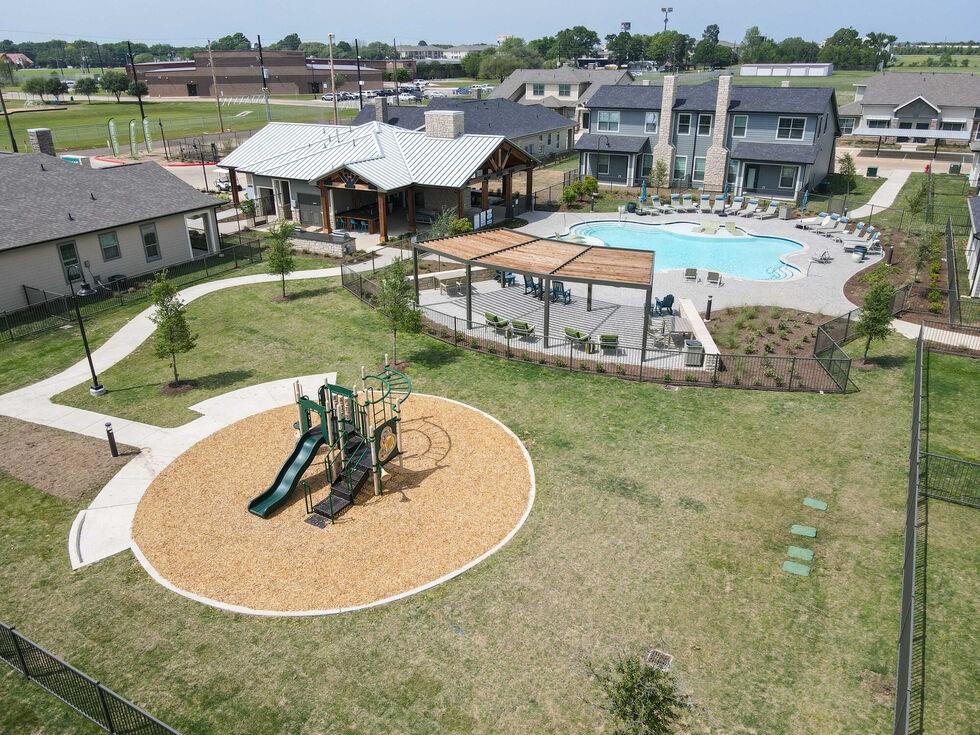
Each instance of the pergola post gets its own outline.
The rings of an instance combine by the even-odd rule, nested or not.
[[[410,231],[414,233],[417,232],[415,199],[415,191],[414,186],[409,186],[407,192],[407,208]]]
[[[527,207],[528,211],[532,210],[533,169],[527,168],[525,173],[526,177],[525,186],[525,193],[527,201]]]
[[[465,214],[464,201],[463,192],[465,187],[458,189],[457,196],[457,214],[458,218],[464,218]]]
[[[240,203],[239,192],[237,180],[237,171],[233,168],[228,168],[229,175],[229,179],[231,190],[231,194],[233,206],[238,210]]]
[[[420,305],[419,273],[419,263],[418,250],[417,246],[413,243],[412,248],[413,270],[414,282],[415,300],[416,304]]]
[[[321,206],[321,213],[323,222],[321,230],[331,234],[332,231],[330,217],[330,200],[329,193],[325,186],[320,182],[319,187]]]
[[[507,219],[511,219],[513,215],[512,179],[512,173],[508,173],[503,176],[502,188],[505,201],[505,215]]]
[[[466,293],[465,304],[467,329],[473,329],[472,320],[472,266],[467,262],[466,269]]]
[[[641,354],[640,359],[641,365],[644,360],[647,346],[649,329],[649,322],[652,299],[652,286],[646,289],[645,301],[642,318],[643,319],[641,345]]]
[[[542,288],[541,292],[544,299],[544,312],[543,335],[543,341],[545,349],[549,347],[550,315],[550,295],[551,283],[550,279],[542,278]],[[544,296],[547,292],[548,296]]]
[[[481,207],[484,212],[489,208],[489,181],[487,178],[483,178],[481,185]]]
[[[592,301],[593,285],[590,281],[587,285],[587,312],[591,312],[592,308]]]
[[[377,197],[377,201],[379,217],[380,235],[380,239],[383,244],[388,241],[387,196],[385,192],[379,191]]]

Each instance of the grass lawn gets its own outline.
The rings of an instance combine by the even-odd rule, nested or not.
[[[953,216],[954,231],[961,235],[968,226],[969,216],[967,198],[969,191],[966,175],[933,174],[935,199],[934,220],[938,226],[945,227],[946,216]],[[873,213],[872,222],[875,226],[902,227],[907,229],[909,225],[908,201],[916,190],[928,179],[928,173],[916,172],[910,175],[891,207]],[[916,215],[914,229],[919,230],[924,223],[924,213]]]
[[[829,174],[825,180],[830,189],[829,200],[825,200],[824,195],[810,195],[808,209],[814,211],[823,211],[842,212],[845,204],[844,196],[848,189],[846,180],[838,174]],[[855,176],[851,183],[846,202],[849,211],[867,203],[884,181],[884,178],[870,178],[863,176]]]
[[[932,351],[928,355],[929,362],[928,403],[929,451],[979,462],[980,458],[975,439],[980,435],[980,360]]]
[[[951,67],[929,66],[922,66],[914,67],[909,65],[916,63],[921,65],[930,57],[938,63],[939,53],[931,55],[923,54],[914,54],[898,55],[896,64],[890,67],[888,71],[931,73],[935,72],[940,73],[975,73],[980,67],[980,55],[967,55],[955,54],[951,56],[955,65]],[[967,60],[967,67],[962,66],[963,60]]]
[[[98,102],[88,103],[77,101],[66,110],[47,110],[43,112],[16,114],[10,118],[18,144],[25,150],[27,138],[26,129],[36,127],[48,127],[52,129],[57,150],[66,150],[105,147],[108,135],[106,127],[109,117],[115,118],[121,146],[128,145],[128,120],[140,118],[137,100],[125,98],[122,102]],[[144,100],[144,112],[154,124],[153,131],[159,144],[159,121],[163,122],[166,137],[172,138],[219,131],[215,105],[204,102],[160,102]],[[264,105],[260,104],[226,105],[222,110],[225,129],[247,130],[263,127],[266,122]],[[323,106],[271,105],[274,121],[303,122],[333,122],[333,108],[323,102]],[[0,150],[10,150],[8,137],[4,134],[0,138]],[[354,118],[357,110],[341,109],[340,114],[346,118]]]
[[[47,78],[53,74],[60,76],[64,79],[78,79],[90,76],[101,76],[103,70],[99,67],[94,67],[87,71],[81,68],[64,68],[59,71],[58,69],[40,68],[17,70],[14,73],[14,80],[17,86],[21,86],[29,78],[36,77]],[[106,71],[114,70],[126,73],[126,68],[120,67],[114,68],[106,67]]]

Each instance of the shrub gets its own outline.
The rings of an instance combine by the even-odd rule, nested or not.
[[[697,376],[692,373],[686,373],[685,376],[685,380],[688,382],[696,382],[697,380]]]
[[[670,373],[665,373],[663,377],[663,381],[668,384],[672,381],[672,377]]]
[[[775,328],[771,322],[766,322],[765,326],[764,324],[765,333],[771,335],[775,333]]]
[[[472,231],[473,227],[471,221],[465,218],[455,218],[450,223],[448,229],[448,234],[451,236],[464,234]]]
[[[603,708],[615,721],[614,731],[618,735],[671,735],[688,705],[671,673],[647,665],[637,656],[622,656],[603,670],[597,670],[590,665],[590,672],[597,682],[605,700]],[[689,500],[694,510],[703,510],[704,506],[699,501]]]
[[[566,205],[570,205],[576,202],[578,198],[577,190],[572,186],[567,186],[563,191],[561,197],[562,202]]]

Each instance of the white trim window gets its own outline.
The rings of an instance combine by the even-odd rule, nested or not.
[[[644,122],[644,132],[648,134],[655,134],[658,132],[659,118],[659,114],[656,112],[646,112]]]
[[[781,166],[780,169],[779,183],[778,185],[780,189],[793,189],[795,186],[797,171],[798,170],[796,166]]]
[[[844,117],[839,120],[841,132],[844,135],[850,135],[853,131],[856,122],[855,118],[851,117]]]
[[[806,117],[778,117],[777,139],[784,140],[803,140],[806,125]]]
[[[608,176],[610,171],[610,154],[597,154],[596,171],[598,175],[604,175]]]
[[[694,157],[694,166],[692,174],[692,181],[699,182],[703,182],[704,178],[706,157]]]
[[[712,115],[710,114],[703,113],[698,115],[698,136],[706,136],[711,134],[712,122]]]
[[[675,180],[683,179],[686,174],[686,164],[687,156],[675,156],[672,177]]]
[[[121,253],[117,235],[115,231],[99,234],[98,238],[102,255],[103,261],[110,261],[121,257]]]
[[[141,239],[143,244],[146,261],[151,262],[161,259],[160,247],[157,233],[155,223],[148,223],[140,226]]]
[[[940,124],[940,130],[947,131],[964,131],[966,125],[964,121],[942,121]]]
[[[691,113],[678,113],[677,128],[676,135],[689,135],[691,132],[691,127],[692,117]]]
[[[726,181],[729,185],[734,186],[738,178],[739,164],[738,160],[729,160],[726,177]]]
[[[558,84],[558,97],[565,98],[571,97],[571,84]]]
[[[620,126],[620,111],[600,110],[597,114],[597,130],[601,132],[619,132]]]
[[[884,129],[889,128],[890,124],[890,119],[867,119],[867,127],[871,129]]]
[[[732,130],[732,138],[745,138],[747,133],[747,122],[748,116],[744,114],[733,115]]]

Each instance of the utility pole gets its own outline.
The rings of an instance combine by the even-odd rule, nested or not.
[[[363,109],[363,82],[361,76],[361,63],[359,53],[358,41],[355,37],[355,62],[357,71],[358,93],[359,109]]]
[[[217,110],[220,131],[224,132],[223,120],[219,95],[210,40],[208,40],[207,45],[212,82],[212,88],[215,99]]]
[[[102,75],[105,75],[105,70],[101,50],[101,46],[97,41],[96,45],[97,53],[99,59],[99,63]]]
[[[272,121],[271,109],[269,103],[269,92],[267,84],[267,71],[264,65],[264,60],[261,41],[261,37],[257,35],[257,43],[259,56],[262,87],[262,92],[265,105],[267,121],[270,122]]]
[[[139,87],[139,81],[135,64],[134,57],[132,52],[131,43],[127,40],[127,45],[129,60],[133,73],[133,79],[140,110],[140,124],[145,119],[145,115],[143,106],[141,93]]]
[[[16,141],[5,103],[2,90],[2,85],[0,85],[0,112],[1,110],[5,120],[13,153],[19,153]]]
[[[339,126],[339,118],[335,77],[333,49],[333,41],[334,37],[333,33],[328,33],[330,72],[332,103],[334,114],[334,124]]]
[[[669,13],[673,12],[673,7],[662,7],[661,10],[664,14],[664,30],[666,33],[668,24]]]

